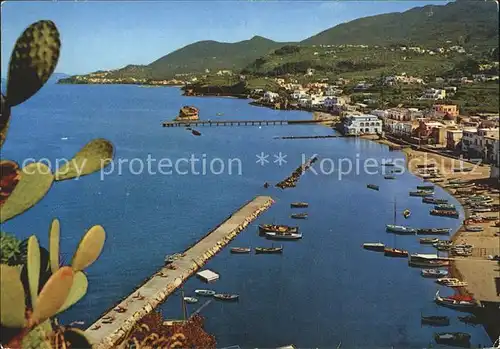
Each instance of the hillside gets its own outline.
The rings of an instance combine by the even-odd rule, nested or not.
[[[498,15],[495,2],[488,2],[463,0],[440,6],[430,5],[411,9],[402,13],[392,13],[362,18],[338,25],[300,42],[304,45],[322,45],[356,44],[375,45],[408,44],[431,46],[439,46],[449,41],[454,44],[470,47],[476,45],[480,47],[498,47]]]

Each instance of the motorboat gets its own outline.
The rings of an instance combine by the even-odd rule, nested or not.
[[[202,289],[198,289],[194,291],[196,295],[200,296],[209,297],[213,296],[217,293],[215,291],[211,290]]]
[[[385,247],[384,250],[384,255],[390,257],[397,257],[404,258],[408,257],[408,251],[400,249]]]
[[[417,190],[423,190],[432,191],[434,190],[434,186],[432,185],[419,185],[421,186],[417,186]]]
[[[385,174],[384,179],[388,180],[392,180],[396,179],[396,177],[392,175],[386,175]]]
[[[409,194],[410,196],[423,197],[432,196],[434,195],[434,191],[424,190],[418,190],[416,191],[410,191]]]
[[[294,202],[290,204],[291,208],[306,208],[310,205],[308,203],[304,202]]]
[[[283,247],[281,246],[279,247],[256,247],[255,250],[256,254],[281,254],[283,251]]]
[[[420,244],[431,244],[438,243],[439,239],[437,238],[420,238],[419,240]]]
[[[291,233],[287,232],[283,233],[279,232],[268,232],[264,235],[269,239],[280,240],[297,240],[302,238],[302,233]]]
[[[465,230],[471,232],[480,232],[484,230],[484,228],[480,226],[465,226]]]
[[[239,295],[235,294],[232,294],[223,293],[219,294],[215,294],[213,297],[216,299],[226,301],[235,301],[239,299]]]
[[[454,297],[441,297],[438,290],[435,297],[436,304],[452,309],[459,311],[473,311],[477,309],[478,305],[473,299],[469,300],[461,300]]]
[[[412,235],[417,233],[417,230],[413,228],[402,226],[390,224],[388,224],[386,225],[386,229],[389,233],[390,232],[401,234],[407,234]]]
[[[446,235],[450,233],[451,232],[451,228],[418,228],[417,230],[417,234],[420,235]]]
[[[424,277],[431,278],[442,278],[448,276],[448,274],[449,274],[447,270],[439,269],[424,269],[421,271],[421,275]]]
[[[460,332],[445,332],[443,333],[435,333],[434,338],[437,344],[444,344],[454,346],[466,347],[467,349],[471,345],[470,341],[471,335],[466,333]]]
[[[421,316],[421,323],[422,325],[439,326],[449,326],[450,322],[449,317],[447,316]]]
[[[368,183],[367,188],[375,190],[379,191],[377,190],[379,190],[379,186],[374,184],[369,184]]]
[[[194,297],[185,297],[183,298],[186,303],[188,303],[193,304],[198,302],[198,299]]]
[[[469,316],[458,316],[459,321],[463,322],[463,323],[475,326],[476,325],[482,324],[483,322],[481,319],[476,316],[472,315],[467,315]]]
[[[384,252],[385,246],[385,244],[379,242],[377,243],[365,243],[363,244],[363,248],[369,250],[380,252]]]
[[[436,281],[437,284],[450,287],[462,287],[467,286],[467,283],[459,280],[460,279],[454,278],[438,278]]]
[[[448,203],[448,200],[446,199],[441,199],[430,197],[424,197],[422,200],[423,203],[434,204],[444,204]]]
[[[431,209],[430,214],[436,216],[440,216],[452,218],[459,218],[459,214],[457,211],[445,210],[432,210]]]
[[[292,214],[290,217],[294,219],[307,219],[308,215],[307,213],[295,213],[297,214]]]
[[[236,254],[247,254],[251,252],[251,248],[247,247],[232,247],[230,250],[231,253]]]
[[[455,210],[456,212],[456,208],[455,205],[451,204],[438,204],[434,206],[435,211],[436,210]]]
[[[299,229],[297,226],[278,225],[270,224],[262,224],[260,225],[259,226],[259,231],[262,235],[263,234],[270,232],[285,233],[298,233]]]

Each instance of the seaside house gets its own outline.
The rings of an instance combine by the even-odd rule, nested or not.
[[[380,134],[382,131],[382,123],[377,116],[368,114],[364,114],[358,115],[350,114],[345,117],[343,123],[343,128],[344,134],[349,135],[372,134]]]
[[[473,128],[469,128],[463,130],[461,149],[463,153],[469,153],[470,149],[474,147],[473,144],[475,143],[476,139],[477,129]]]
[[[450,150],[454,150],[461,149],[460,147],[460,143],[462,139],[463,135],[463,130],[459,129],[447,129],[446,138],[446,148]]]
[[[496,165],[498,168],[499,162],[499,135],[498,133],[496,134],[484,137],[483,159],[487,162]]]
[[[387,110],[387,116],[389,119],[401,121],[407,121],[411,120],[411,116],[409,110],[405,108],[391,108]]]
[[[425,119],[419,119],[419,125],[417,130],[417,134],[419,141],[425,144],[444,145],[446,140],[445,125],[440,122],[432,121]]]

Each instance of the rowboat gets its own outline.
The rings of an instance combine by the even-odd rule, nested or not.
[[[283,251],[283,247],[281,246],[279,247],[257,247],[255,248],[255,252],[258,254],[281,254]]]
[[[431,209],[430,214],[436,216],[440,216],[452,218],[458,218],[459,216],[459,215],[457,211],[443,210],[432,210]]]
[[[308,207],[308,203],[304,202],[294,202],[292,203],[291,204],[291,208],[304,208]]]
[[[384,249],[384,255],[390,257],[401,257],[405,258],[408,257],[408,251],[394,248],[390,248],[386,247]]]
[[[418,188],[416,189],[421,190],[425,190],[432,191],[434,190],[434,186],[430,185],[421,185],[416,187]]]
[[[445,316],[422,316],[421,319],[421,323],[422,325],[441,326],[449,326],[450,322],[449,317]]]
[[[230,250],[231,253],[236,254],[246,254],[251,252],[251,248],[245,247],[232,247]]]
[[[410,196],[414,196],[423,197],[430,196],[434,195],[434,191],[422,190],[419,190],[415,191],[410,191],[409,194]]]
[[[385,178],[384,179],[390,180],[388,179],[392,180],[397,178],[396,177],[391,175],[387,175],[383,177]]]
[[[441,344],[464,347],[470,347],[471,343],[470,342],[471,335],[466,333],[458,332],[446,332],[442,333],[435,333],[434,336],[436,343]]]
[[[408,261],[409,266],[413,267],[430,268],[434,268],[445,267],[450,266],[450,261],[444,260],[421,260],[409,258],[409,263]]]
[[[434,209],[439,210],[456,210],[456,209],[455,205],[451,204],[439,204],[434,206]]]
[[[402,226],[390,224],[388,224],[387,226],[386,224],[386,229],[389,233],[390,232],[401,234],[409,234],[409,235],[418,233],[417,232],[417,230],[413,228]]]
[[[438,242],[440,240],[437,238],[420,238],[419,240],[420,244],[433,244]]]
[[[295,213],[297,214],[292,214],[290,217],[294,219],[305,219],[309,216],[308,215],[307,213]]]
[[[369,250],[380,252],[383,252],[385,248],[385,244],[379,242],[377,243],[365,243],[363,244],[363,248]]]
[[[405,219],[409,218],[409,217],[411,214],[410,210],[407,209],[403,211],[403,215]]]
[[[214,296],[213,296],[215,299],[227,301],[235,301],[239,299],[239,295],[235,294],[214,294]]]
[[[196,295],[201,296],[207,297],[212,296],[213,296],[217,293],[216,292],[212,290],[198,289],[194,291]]]
[[[480,232],[484,230],[484,228],[480,226],[465,226],[465,230],[471,232]]]
[[[448,275],[448,271],[447,270],[437,269],[423,269],[421,272],[422,277],[434,278],[438,278],[445,277]]]
[[[446,235],[450,233],[451,232],[451,228],[421,228],[417,229],[417,234],[420,235]]]
[[[430,197],[424,197],[422,200],[423,203],[436,204],[444,204],[448,203],[448,200],[446,199],[441,199]]]
[[[367,188],[375,190],[379,191],[377,190],[379,190],[379,186],[377,185],[372,184],[368,184],[367,187]]]
[[[473,299],[471,300],[461,300],[451,297],[440,297],[439,292],[438,290],[435,297],[435,302],[439,305],[452,309],[460,311],[472,311],[476,309],[477,308],[477,304]]]
[[[279,240],[297,240],[302,238],[302,233],[290,233],[286,232],[286,233],[273,232],[269,232],[265,234],[266,238],[270,239]]]
[[[186,303],[188,303],[193,304],[198,302],[198,299],[194,297],[185,297],[183,298]]]
[[[289,233],[297,233],[299,229],[295,226],[280,225],[266,224],[263,224],[259,225],[259,231],[262,235],[268,232]]]

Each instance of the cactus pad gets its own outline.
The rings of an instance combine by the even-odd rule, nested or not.
[[[24,31],[18,39],[11,55],[7,85],[7,103],[10,107],[15,106],[25,101],[35,94],[46,82],[52,74],[58,62],[61,44],[57,28],[52,21],[43,20],[32,24]]]
[[[97,225],[90,228],[81,240],[75,253],[72,260],[72,266],[75,271],[80,271],[84,269],[93,263],[99,256],[103,248],[106,236],[105,232],[102,226]]]
[[[22,283],[21,282],[18,268],[5,265],[6,264],[0,264],[0,282],[1,286],[0,299],[0,323],[6,327],[23,328],[25,324],[25,295]]]
[[[58,219],[54,219],[51,224],[49,232],[49,244],[50,262],[51,272],[54,273],[58,270],[60,265],[59,260],[59,256],[60,234],[60,224]]]
[[[114,151],[113,144],[109,141],[105,139],[94,139],[85,145],[73,158],[70,162],[60,167],[55,173],[55,179],[59,181],[60,180],[70,179],[98,171],[107,166],[112,160]]]
[[[69,294],[64,303],[58,311],[59,313],[64,311],[79,301],[86,294],[88,286],[88,281],[85,274],[79,271],[74,274],[73,283],[70,290]]]
[[[72,267],[61,267],[58,271],[51,276],[42,289],[35,303],[32,317],[34,321],[43,321],[55,315],[60,308],[61,308],[68,296],[73,283],[74,273]]]
[[[37,238],[33,234],[28,240],[27,270],[28,276],[28,283],[30,292],[31,302],[33,304],[35,304],[37,297],[39,288],[40,274],[40,251],[39,244]]]
[[[33,206],[44,197],[52,185],[54,177],[49,168],[45,165],[41,163],[31,163],[23,168],[21,172],[21,176],[19,181],[9,197],[2,206],[0,212],[0,224],[20,214]]]

